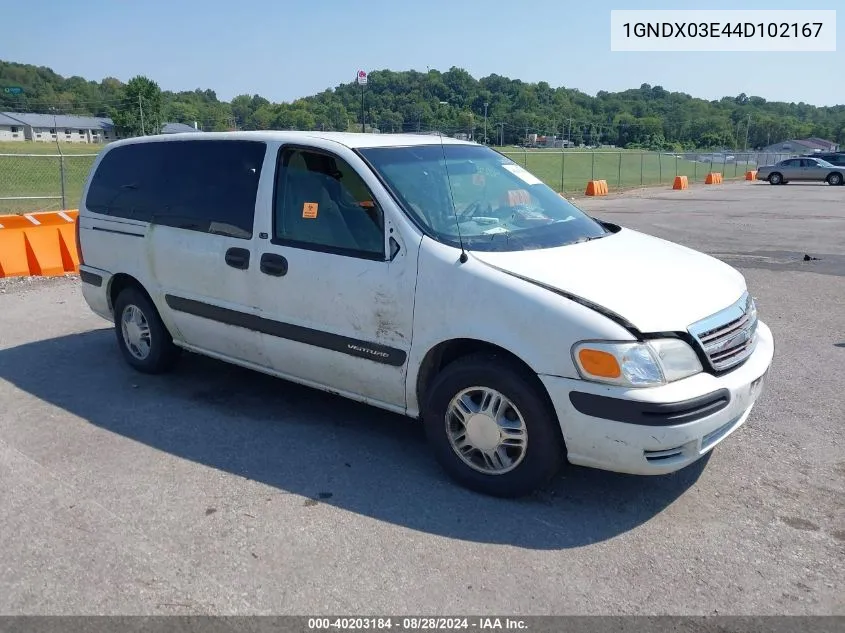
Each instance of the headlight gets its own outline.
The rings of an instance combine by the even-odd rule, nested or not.
[[[750,322],[756,322],[758,316],[757,313],[756,301],[750,294],[747,299],[746,312],[748,316]]]
[[[685,342],[679,339],[666,338],[642,342],[602,342],[584,341],[573,346],[572,353],[578,371],[585,380],[632,387],[648,387],[661,385],[694,375],[702,371],[701,363],[692,348]]]

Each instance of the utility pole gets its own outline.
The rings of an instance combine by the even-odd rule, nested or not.
[[[142,97],[139,93],[138,101],[139,99],[139,107],[141,127],[142,135],[145,135],[145,131],[144,118],[142,103]]]
[[[54,125],[54,129],[56,133],[56,144],[60,159],[60,175],[61,195],[62,209],[66,209],[65,181],[64,158],[62,150],[59,141],[59,136],[57,123],[56,108],[51,108],[53,113]]]
[[[567,146],[571,145],[571,133],[572,121],[572,117],[569,117],[569,125],[567,137]]]
[[[488,102],[484,102],[484,144],[486,145],[488,144],[487,137],[487,120]]]

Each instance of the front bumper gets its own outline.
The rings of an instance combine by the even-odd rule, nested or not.
[[[569,461],[576,464],[624,473],[654,475],[676,471],[699,459],[744,423],[763,389],[764,379],[774,357],[774,340],[770,329],[759,321],[757,346],[753,354],[739,367],[720,377],[704,373],[661,387],[636,389],[603,385],[586,381],[545,375],[540,376],[554,404],[566,444]]]

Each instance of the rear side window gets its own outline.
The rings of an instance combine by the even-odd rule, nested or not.
[[[140,143],[118,147],[108,152],[101,162],[92,180],[85,205],[92,212],[133,219],[185,229],[222,234],[245,239],[251,238],[258,184],[266,149],[265,143],[250,141],[172,141]]]

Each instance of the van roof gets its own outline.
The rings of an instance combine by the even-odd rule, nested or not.
[[[182,133],[129,138],[113,142],[113,146],[145,142],[191,140],[246,140],[304,142],[315,139],[322,139],[336,142],[349,148],[363,148],[429,145],[444,144],[476,145],[476,143],[433,134],[383,134],[311,131],[241,131],[237,132],[204,132]]]

